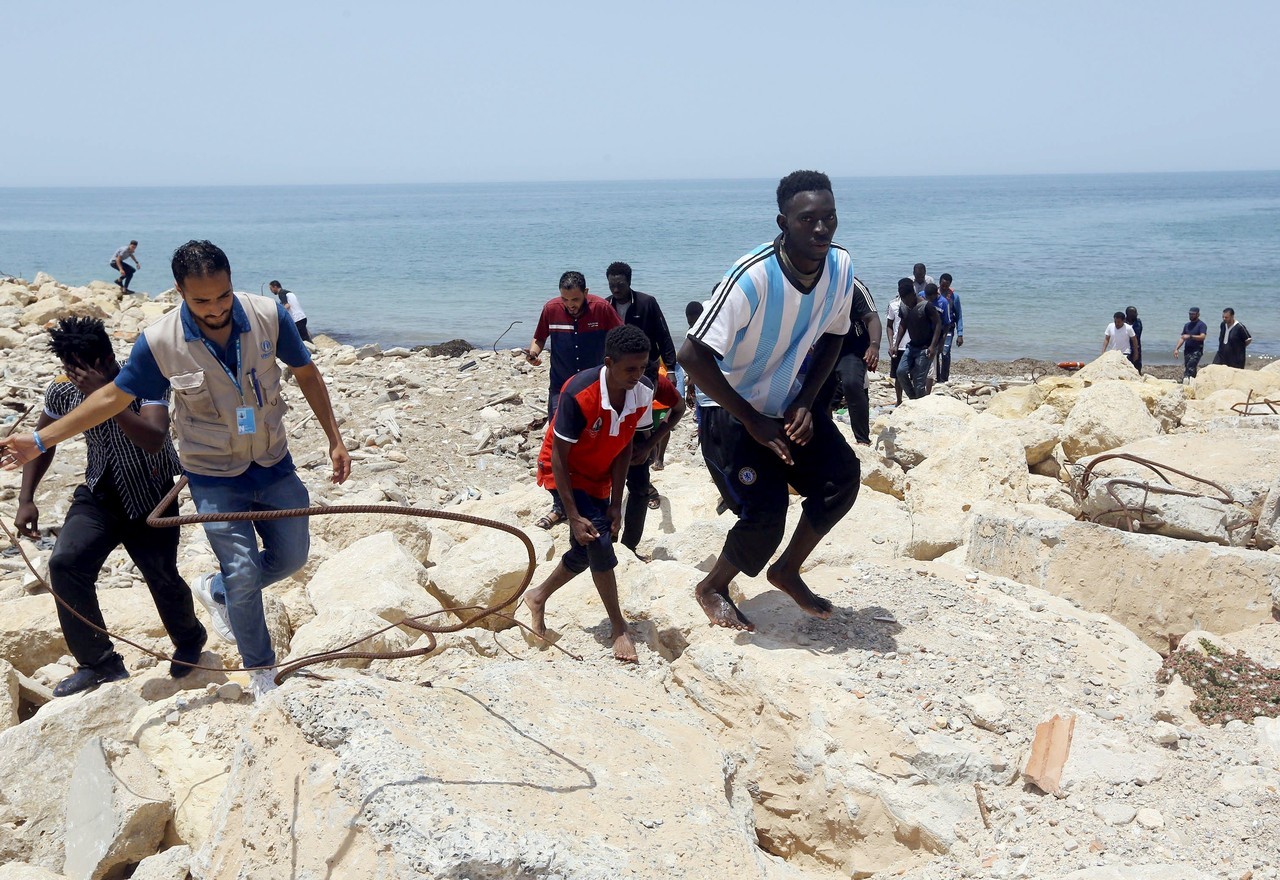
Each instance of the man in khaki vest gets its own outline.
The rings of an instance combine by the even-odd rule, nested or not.
[[[101,387],[67,415],[39,431],[2,440],[4,466],[9,470],[123,411],[136,398],[159,399],[170,390],[180,458],[198,513],[216,513],[308,507],[308,492],[296,474],[284,431],[281,360],[293,369],[295,379],[329,441],[333,481],[340,484],[350,475],[350,458],[343,443],[322,376],[301,341],[293,321],[274,299],[233,293],[227,255],[209,241],[190,241],[176,249],[171,270],[184,303],[147,329],[135,344],[128,362],[113,382]],[[207,524],[204,529],[222,570],[202,576],[192,589],[209,612],[216,633],[238,645],[244,666],[258,669],[251,677],[255,698],[274,688],[272,670],[275,660],[261,601],[261,589],[301,568],[310,547],[307,518]]]

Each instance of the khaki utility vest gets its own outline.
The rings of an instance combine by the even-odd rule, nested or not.
[[[288,452],[283,420],[287,407],[279,392],[283,376],[275,354],[279,327],[275,299],[234,294],[249,319],[250,331],[240,335],[240,379],[243,395],[238,391],[223,366],[200,339],[185,340],[180,308],[173,310],[143,332],[161,372],[172,385],[172,422],[177,438],[180,463],[185,470],[198,475],[228,477],[239,475],[253,462],[269,467],[281,461]],[[254,408],[257,433],[238,434],[235,410],[242,405]],[[263,404],[259,407],[250,370],[255,370]],[[228,344],[235,347],[234,332]]]

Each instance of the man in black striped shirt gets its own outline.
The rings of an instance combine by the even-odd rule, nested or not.
[[[207,633],[194,614],[192,594],[177,569],[178,528],[152,529],[144,523],[147,515],[171,488],[180,468],[170,437],[167,401],[136,401],[119,415],[85,432],[88,454],[85,483],[77,488],[49,564],[51,587],[58,596],[98,626],[105,626],[96,593],[96,578],[109,553],[122,543],[147,583],[163,623],[176,649],[170,675],[183,678],[199,658]],[[48,386],[37,430],[66,415],[94,391],[111,381],[120,370],[102,321],[90,318],[67,318],[50,331],[50,348],[62,363],[68,379]],[[79,668],[55,687],[54,696],[64,696],[95,688],[102,683],[127,678],[127,672],[110,639],[59,605],[58,612],[63,634]],[[24,465],[16,527],[30,537],[37,534],[39,512],[34,500],[35,491],[53,459],[56,446]],[[176,501],[164,515],[177,515]]]

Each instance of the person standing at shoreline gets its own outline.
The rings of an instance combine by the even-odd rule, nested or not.
[[[182,304],[144,330],[119,374],[46,430],[0,440],[12,459],[5,467],[11,469],[61,442],[120,414],[137,398],[157,400],[172,388],[179,456],[198,513],[209,514],[303,508],[310,504],[306,488],[298,477],[288,448],[280,360],[292,368],[293,375],[328,440],[333,482],[342,483],[350,476],[351,462],[334,416],[324,380],[284,309],[276,301],[233,292],[229,262],[224,252],[211,242],[191,240],[174,251],[171,266]],[[204,529],[221,570],[201,577],[192,590],[205,607],[220,638],[238,645],[243,665],[251,670],[251,689],[256,699],[274,689],[275,656],[263,611],[262,589],[301,568],[309,551],[308,519],[300,517],[270,521],[206,523]]]
[[[122,287],[123,292],[128,293],[131,280],[136,271],[140,269],[140,263],[136,257],[137,240],[132,240],[126,245],[116,250],[109,264],[120,273],[115,283]],[[127,260],[132,260],[134,264],[132,267],[128,265]]]
[[[1198,365],[1203,354],[1204,344],[1207,334],[1207,325],[1200,318],[1200,309],[1196,307],[1189,308],[1188,321],[1184,326],[1179,340],[1172,353],[1177,356],[1180,348],[1183,348],[1184,369],[1183,382],[1189,378],[1195,378],[1198,372]]]
[[[199,658],[208,634],[195,615],[191,591],[177,569],[179,527],[150,529],[144,519],[170,490],[181,468],[169,435],[168,401],[136,400],[118,414],[86,432],[87,460],[84,483],[77,488],[48,564],[51,591],[86,618],[105,628],[95,582],[108,555],[122,543],[148,587],[162,622],[176,650],[168,672],[174,679],[187,676]],[[44,394],[44,408],[36,424],[37,434],[74,410],[88,396],[113,380],[121,372],[103,321],[94,317],[63,318],[49,332],[51,350],[61,363],[67,378],[50,384]],[[68,696],[129,675],[110,638],[59,604],[56,608],[64,638],[77,664],[77,671],[53,688],[54,697]],[[49,443],[45,451],[24,465],[15,524],[21,534],[36,538],[39,513],[33,496],[54,458],[57,447]],[[179,507],[175,500],[163,515],[176,517]]]
[[[1113,314],[1113,322],[1104,327],[1104,337],[1100,356],[1108,351],[1115,351],[1121,353],[1132,362],[1131,352],[1137,347],[1136,334],[1132,327],[1125,322],[1125,312],[1118,311]]]
[[[1252,339],[1246,327],[1236,320],[1234,308],[1225,308],[1222,314],[1222,322],[1220,326],[1219,347],[1214,359],[1214,363],[1241,369],[1245,368],[1247,357],[1246,350]]]
[[[283,288],[278,280],[272,280],[268,285],[273,294],[278,298],[295,325],[302,341],[315,343],[307,328],[307,315],[301,306],[297,295],[291,291]]]
[[[830,418],[830,413],[815,409],[814,401],[839,356],[843,336],[849,331],[854,275],[849,253],[831,241],[837,226],[836,201],[827,174],[798,170],[781,179],[776,190],[778,237],[736,261],[686,338],[678,357],[710,404],[703,407],[700,443],[706,465],[723,498],[738,516],[710,573],[695,587],[695,598],[713,625],[750,631],[755,627],[730,599],[729,583],[740,572],[754,577],[765,567],[785,535],[789,485],[805,498],[802,515],[789,543],[766,573],[770,584],[790,596],[804,613],[825,619],[835,610],[829,601],[811,592],[799,571],[822,537],[852,508],[859,489],[859,461]],[[812,349],[810,368],[802,384],[798,379],[801,363]]]
[[[897,374],[910,399],[918,399],[926,395],[929,369],[937,353],[942,329],[942,318],[934,302],[916,295],[911,278],[902,278],[898,283],[900,304],[897,337],[897,343],[900,349],[905,336],[908,342],[899,365]],[[926,288],[933,287],[936,300],[936,285],[929,284]]]
[[[890,357],[890,373],[893,378],[896,398],[895,405],[900,407],[903,397],[903,387],[898,374],[902,353],[899,343],[899,336],[897,332],[899,328],[902,302],[900,294],[895,294],[887,309],[885,317],[884,331],[888,340],[888,353]]]
[[[949,273],[943,273],[939,278],[938,286],[940,297],[946,300],[952,320],[949,326],[944,328],[937,378],[940,383],[949,381],[953,342],[958,347],[963,345],[964,337],[963,317],[960,298],[951,287],[953,279]]]
[[[558,284],[559,295],[544,303],[532,341],[526,353],[528,364],[541,366],[541,355],[549,340],[551,355],[547,409],[549,423],[554,423],[559,396],[565,383],[584,369],[603,366],[605,341],[608,331],[624,323],[616,310],[604,299],[590,294],[583,273],[571,270],[563,273]],[[565,520],[565,511],[559,507],[559,495],[554,498],[552,509],[535,523],[539,528],[548,529]]]
[[[912,278],[913,290],[918,299],[923,296],[927,285],[935,283],[933,278],[927,274],[927,270],[925,264],[921,263],[917,263],[913,266],[912,273]]]
[[[869,421],[870,409],[868,383],[868,371],[874,372],[877,368],[882,331],[879,316],[870,292],[865,283],[855,276],[850,315],[851,325],[849,332],[845,334],[837,363],[819,395],[815,410],[828,410],[834,397],[837,377],[841,386],[855,443],[870,446]]]
[[[1135,306],[1130,305],[1125,311],[1125,322],[1133,329],[1135,342],[1129,358],[1139,374],[1142,374],[1141,340],[1143,329],[1143,325]]]

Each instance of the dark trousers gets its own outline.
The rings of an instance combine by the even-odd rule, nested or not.
[[[313,339],[307,328],[307,323],[308,319],[305,318],[295,322],[295,325],[303,341],[313,342]]]
[[[840,357],[834,371],[839,377],[849,416],[851,429],[857,443],[870,444],[869,429],[869,394],[866,382],[867,372],[866,363],[860,355],[851,354]]]
[[[128,263],[123,261],[112,260],[109,264],[113,269],[115,269],[122,274],[124,278],[122,286],[127,291],[132,278],[135,273],[136,269]]]
[[[155,529],[146,526],[145,517],[130,519],[111,490],[93,492],[84,484],[76,489],[71,506],[49,562],[50,583],[54,593],[96,625],[106,627],[96,593],[96,579],[108,555],[122,543],[146,581],[164,627],[176,647],[187,647],[200,641],[205,631],[194,613],[192,592],[177,570],[178,527]],[[58,614],[65,639],[79,666],[96,666],[110,659],[115,650],[111,641],[58,604]],[[172,517],[178,513],[176,501],[164,514]]]
[[[1184,349],[1184,379],[1189,378],[1193,378],[1197,376],[1199,363],[1203,354],[1203,348],[1195,350]]]
[[[727,536],[723,554],[734,567],[751,577],[758,574],[780,544],[784,535],[789,485],[805,498],[803,512],[818,534],[826,534],[852,507],[860,486],[860,466],[857,458],[825,411],[813,411],[814,433],[807,445],[790,445],[793,463],[788,466],[772,451],[757,443],[738,420],[720,407],[706,407],[704,411],[699,443],[714,483],[739,519]]]
[[[648,509],[649,492],[651,483],[649,459],[640,464],[629,466],[626,478],[627,497],[624,507],[623,528],[619,542],[634,552],[643,536]],[[647,440],[648,432],[637,432],[635,442],[639,443]]]
[[[589,568],[594,572],[610,571],[617,566],[617,558],[613,548],[612,521],[608,511],[610,498],[598,499],[579,489],[573,489],[573,497],[579,515],[589,520],[597,531],[598,537],[587,545],[577,543],[570,528],[569,533],[570,547],[562,556],[561,561],[567,569],[576,575]],[[551,490],[553,494],[558,494],[555,490]]]
[[[938,359],[936,373],[937,382],[943,383],[948,382],[949,378],[952,354],[952,347],[955,336],[954,328],[953,330],[944,333],[941,340],[941,350]]]

